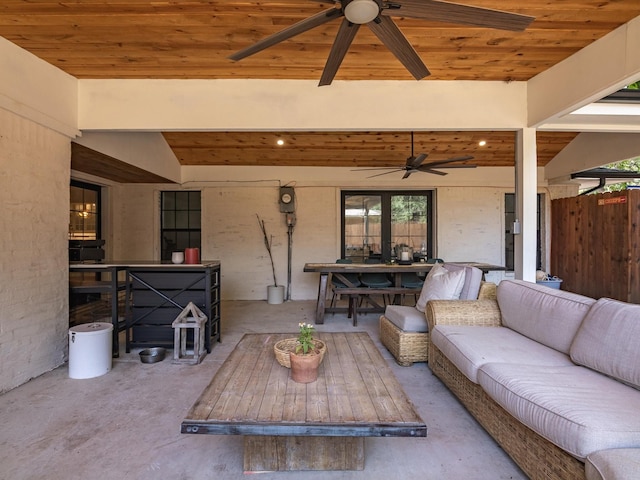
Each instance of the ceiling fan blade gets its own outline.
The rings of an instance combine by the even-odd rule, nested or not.
[[[413,173],[415,173],[416,170],[407,170],[403,176],[402,179],[406,179],[407,178]]]
[[[405,170],[403,169],[396,169],[391,171],[380,173],[381,174],[372,175],[365,178],[372,178],[380,176],[389,174],[394,173]]]
[[[448,174],[445,172],[441,172],[437,170],[434,170],[430,168],[421,168],[420,171],[422,172],[434,174],[442,176],[444,176]]]
[[[475,26],[514,31],[521,31],[527,28],[535,18],[535,17],[486,8],[458,4],[440,0],[394,0],[387,8],[383,8],[382,15],[389,16],[396,16],[416,18],[451,23],[463,24]]]
[[[366,171],[385,170],[392,170],[397,171],[404,170],[403,168],[393,167],[372,167],[370,168],[360,168],[350,170],[352,171]]]
[[[419,167],[427,157],[427,154],[423,153],[413,157],[410,157],[407,159],[406,166],[411,169],[415,169]]]
[[[237,61],[252,55],[272,46],[330,21],[343,15],[342,10],[335,8],[331,8],[303,20],[263,39],[256,43],[233,54],[228,57],[232,60]]]
[[[471,160],[475,157],[471,156],[459,156],[461,157],[456,157],[443,160],[434,161],[423,165],[422,167],[430,168],[433,167],[438,167],[449,164],[455,162],[459,162],[464,161]]]
[[[379,17],[369,23],[367,25],[380,40],[398,59],[413,76],[417,81],[431,74],[414,49],[390,17]]]
[[[436,168],[447,168],[445,169],[458,168],[463,169],[465,168],[470,169],[477,168],[477,165],[471,164],[465,164],[461,165],[436,165]]]
[[[321,77],[319,86],[330,85],[334,78],[360,26],[359,24],[353,24],[345,18],[341,24],[335,39]]]

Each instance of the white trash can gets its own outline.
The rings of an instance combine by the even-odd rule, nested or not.
[[[96,322],[79,325],[69,328],[69,377],[75,379],[84,379],[96,377],[106,374],[111,370],[112,364],[112,337],[113,325],[109,323]]]

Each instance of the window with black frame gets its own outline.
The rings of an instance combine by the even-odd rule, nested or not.
[[[170,261],[173,251],[183,251],[187,248],[201,248],[201,191],[162,191],[161,196],[161,260]]]
[[[399,249],[403,248],[411,252],[412,259],[429,258],[433,256],[434,249],[433,230],[433,191],[342,191],[342,245],[341,254],[343,258],[351,259],[355,263],[370,261],[388,262],[397,257]]]
[[[73,180],[70,183],[70,206],[69,229],[69,240],[76,240],[80,241],[100,239],[101,235],[100,229],[101,223],[101,186]]]
[[[513,230],[513,225],[516,219],[516,198],[514,193],[506,193],[505,197],[505,264],[507,272],[515,270],[515,242]],[[538,270],[542,269],[541,231],[542,220],[541,219],[541,214],[543,206],[543,195],[537,194],[537,212],[536,216],[537,222],[537,235],[536,258],[536,267]]]

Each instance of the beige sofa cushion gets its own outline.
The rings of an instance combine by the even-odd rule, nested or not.
[[[570,351],[571,358],[575,363],[583,365],[615,378],[640,389],[640,305],[626,303],[610,299],[602,298],[592,307],[578,331]]]
[[[594,299],[573,293],[553,289],[533,283],[518,280],[504,280],[497,287],[497,297],[502,316],[503,325],[545,345],[567,354],[577,330],[591,307],[595,303]]]
[[[538,343],[507,328],[501,327],[484,327],[457,325],[436,325],[431,333],[431,342],[472,382],[477,383],[477,373],[479,368],[490,362],[515,363],[526,363],[549,366],[574,366],[567,355]]]
[[[443,266],[449,271],[453,271],[464,270],[465,274],[464,283],[461,291],[459,297],[460,300],[474,300],[478,298],[479,293],[483,277],[483,272],[479,268],[455,263],[444,263]]]
[[[542,436],[577,458],[584,460],[586,456],[598,450],[636,446],[640,444],[640,392],[602,374],[581,366],[558,367],[489,363],[482,366],[478,372],[478,382],[488,395],[518,420]]]
[[[585,464],[585,474],[586,480],[640,480],[640,448],[625,448],[623,449],[611,449],[598,451],[588,455]]]
[[[406,332],[428,332],[428,324],[424,313],[412,306],[394,305],[388,305],[385,310],[384,316],[392,323],[400,329]]]

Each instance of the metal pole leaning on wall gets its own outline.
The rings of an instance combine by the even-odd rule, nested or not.
[[[286,221],[288,229],[288,262],[287,283],[286,301],[291,300],[291,284],[292,252],[292,246],[293,232],[296,220],[295,213],[287,213],[286,216]]]

